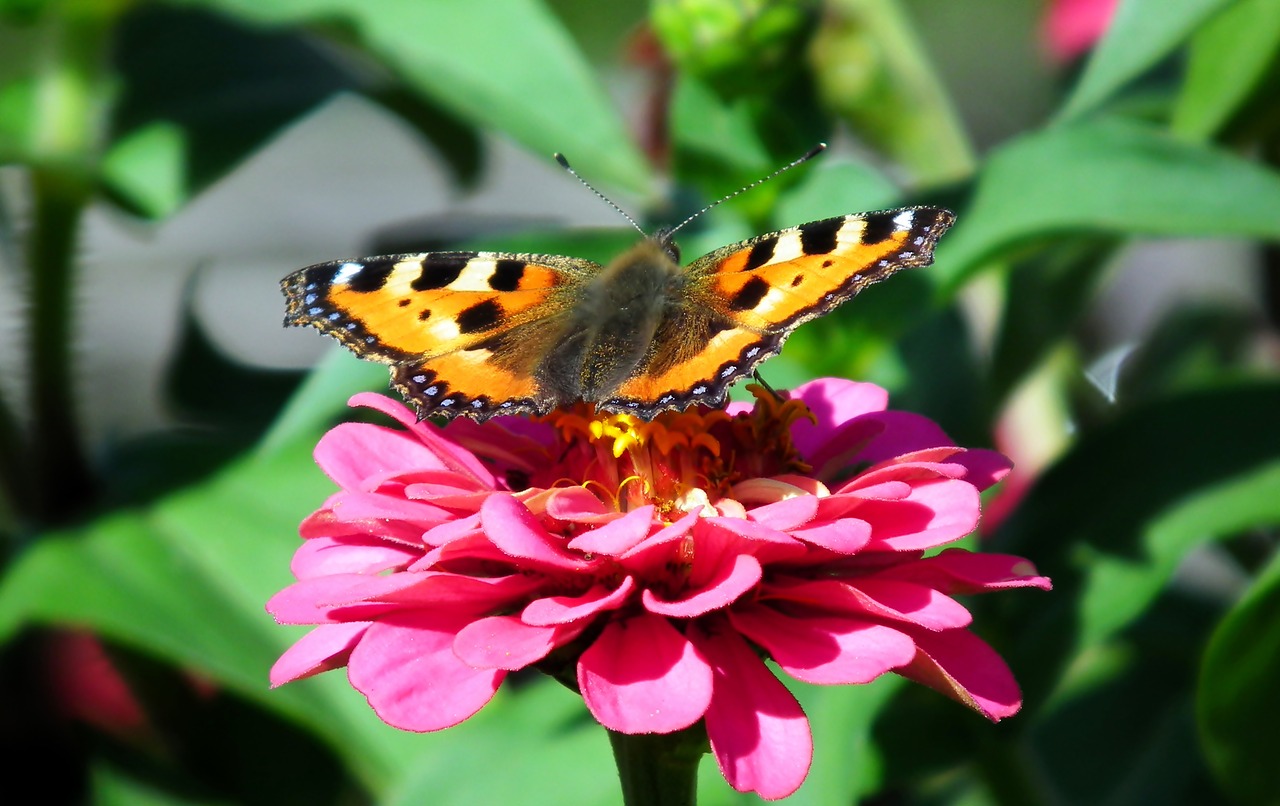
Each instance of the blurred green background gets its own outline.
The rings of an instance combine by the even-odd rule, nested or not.
[[[380,723],[339,671],[269,692],[266,669],[302,631],[274,625],[261,605],[287,582],[298,522],[331,491],[308,452],[354,390],[386,387],[385,368],[359,362],[311,331],[283,331],[278,278],[305,264],[347,256],[456,247],[548,251],[604,260],[635,240],[635,232],[551,161],[554,150],[648,227],[671,223],[827,141],[828,154],[711,212],[681,233],[686,257],[754,234],[826,216],[913,203],[950,206],[960,217],[928,270],[904,273],[799,331],[762,373],[776,387],[824,374],[876,381],[892,390],[894,406],[927,413],[963,445],[995,445],[1018,465],[989,501],[980,546],[1025,555],[1055,581],[1053,593],[1017,592],[974,602],[976,631],[1002,651],[1025,690],[1024,712],[994,727],[937,694],[888,678],[857,688],[793,687],[813,722],[817,755],[807,783],[787,802],[825,804],[1280,804],[1280,563],[1276,553],[1280,508],[1280,0],[790,0],[492,0],[0,0],[0,767],[14,787],[41,764],[60,771],[39,781],[47,803],[615,803],[620,798],[606,739],[572,694],[545,680],[519,679],[469,723],[435,735],[404,735]],[[699,792],[702,803],[743,802],[706,763]]]

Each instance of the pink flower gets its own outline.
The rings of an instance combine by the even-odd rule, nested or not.
[[[784,402],[759,391],[756,405],[666,414],[649,424],[624,415],[555,414],[541,422],[507,417],[479,425],[464,419],[438,429],[384,396],[361,394],[351,400],[398,420],[403,430],[362,423],[338,425],[317,445],[316,460],[341,489],[300,526],[304,540],[291,565],[298,581],[272,598],[267,608],[281,623],[318,625],[280,658],[270,676],[275,685],[345,665],[351,681],[385,722],[405,730],[432,731],[458,724],[486,705],[508,672],[534,666],[576,685],[593,717],[610,730],[627,734],[675,732],[702,721],[720,768],[731,786],[769,798],[786,797],[803,783],[813,752],[808,722],[798,703],[761,659],[762,652],[795,679],[822,684],[864,684],[889,671],[923,683],[997,721],[1018,711],[1020,691],[1003,660],[969,629],[971,614],[951,596],[1019,587],[1050,587],[1026,560],[953,548],[925,555],[974,531],[980,515],[979,493],[1008,472],[1008,461],[992,451],[958,449],[929,419],[886,409],[887,393],[873,385],[826,379],[802,386]]]
[[[1074,59],[1089,50],[1105,33],[1118,4],[1118,0],[1053,0],[1043,23],[1042,38],[1050,54],[1059,61],[1065,62]]]

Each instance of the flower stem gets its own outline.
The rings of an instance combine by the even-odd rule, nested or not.
[[[624,803],[628,806],[692,806],[696,801],[696,785],[698,764],[706,750],[705,732],[700,724],[680,732],[669,734],[647,734],[633,735],[608,731],[622,787]]]
[[[31,161],[32,225],[28,236],[26,260],[31,293],[29,399],[31,410],[30,473],[36,493],[28,508],[37,521],[49,522],[67,518],[86,503],[91,494],[92,474],[75,420],[76,378],[73,368],[73,309],[76,251],[81,218],[93,195],[95,168],[103,126],[107,52],[113,4],[82,5],[46,15],[40,30],[44,46],[36,74],[36,98]]]

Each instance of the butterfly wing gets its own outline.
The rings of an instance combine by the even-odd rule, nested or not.
[[[286,277],[281,284],[287,300],[286,325],[310,325],[339,340],[360,357],[392,365],[392,382],[422,415],[464,413],[481,420],[498,413],[547,410],[553,404],[537,387],[533,371],[542,355],[554,345],[561,315],[571,307],[574,290],[601,270],[597,263],[568,257],[494,252],[430,252],[328,262],[307,267]]]
[[[644,370],[625,382],[601,408],[633,412],[648,418],[665,408],[684,408],[692,403],[719,404],[732,383],[751,372],[765,359],[779,352],[785,339],[800,324],[828,312],[868,286],[904,268],[929,265],[937,241],[955,220],[952,212],[938,208],[920,207],[835,217],[760,236],[713,251],[688,265],[689,305],[663,324],[654,343],[658,344]]]

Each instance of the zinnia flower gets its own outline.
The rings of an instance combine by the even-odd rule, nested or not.
[[[821,379],[780,398],[756,388],[757,404],[665,414],[649,424],[626,415],[590,415],[587,407],[535,421],[502,417],[481,425],[461,419],[439,429],[385,396],[361,393],[351,401],[396,419],[403,430],[361,423],[337,425],[316,446],[316,461],[341,489],[300,526],[304,540],[291,565],[298,581],[271,599],[267,609],[282,623],[318,625],[284,654],[270,673],[275,685],[341,666],[384,722],[409,731],[432,731],[456,725],[484,707],[509,672],[536,665],[578,689],[592,715],[609,730],[624,734],[671,733],[702,723],[721,770],[731,786],[769,798],[785,797],[801,785],[812,759],[811,733],[803,710],[762,657],[797,679],[816,684],[864,684],[889,671],[923,683],[997,721],[1018,711],[1020,691],[1003,659],[969,630],[971,614],[950,596],[1018,587],[1050,587],[1023,558],[950,549],[929,553],[974,531],[980,515],[979,493],[1008,472],[1009,462],[993,451],[957,448],[933,422],[912,413],[886,411],[887,393],[871,384]]]

